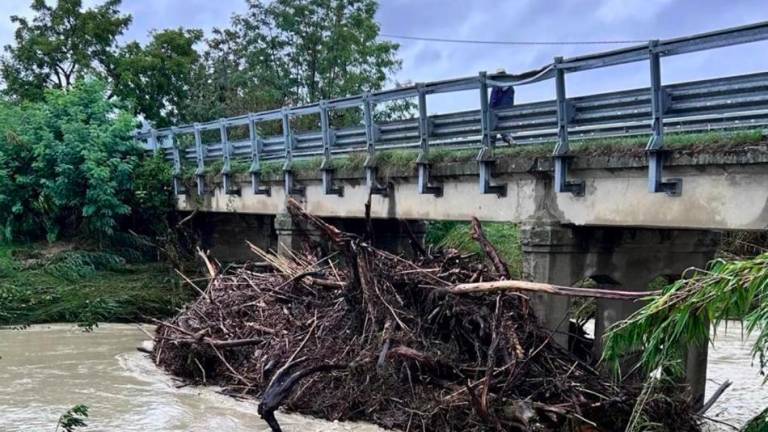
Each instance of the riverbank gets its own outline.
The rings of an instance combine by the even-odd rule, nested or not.
[[[113,253],[81,250],[66,244],[54,245],[21,245],[0,247],[0,326],[23,326],[31,324],[58,322],[70,322],[77,323],[86,328],[92,328],[97,322],[130,322],[145,321],[149,318],[163,318],[171,315],[192,298],[190,288],[182,286],[177,275],[166,264],[149,262],[139,259],[131,260]]]

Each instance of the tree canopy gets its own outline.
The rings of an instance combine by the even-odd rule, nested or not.
[[[121,49],[114,76],[114,94],[121,99],[132,102],[136,112],[155,122],[157,126],[167,126],[173,122],[183,120],[187,110],[195,69],[199,63],[200,57],[194,46],[203,39],[203,32],[197,29],[187,30],[179,28],[154,32],[149,43],[143,46],[137,42],[131,42]]]
[[[58,0],[54,6],[49,6],[45,0],[33,0],[31,6],[34,16],[31,20],[16,16],[10,18],[17,25],[14,44],[5,46],[5,55],[0,63],[0,71],[4,84],[4,94],[13,100],[38,102],[45,100],[46,89],[69,89],[83,79],[97,79],[107,83],[109,98],[117,97],[130,104],[134,112],[162,126],[179,119],[179,109],[185,104],[193,69],[200,60],[194,45],[202,41],[203,33],[196,29],[163,30],[152,33],[146,46],[134,41],[122,46],[117,41],[131,23],[132,17],[119,11],[121,0],[107,0],[92,8],[83,9],[82,0]]]
[[[107,98],[106,84],[96,80],[80,80],[68,90],[48,90],[42,102],[28,102],[21,105],[0,102],[0,218],[3,222],[0,239],[6,241],[25,239],[47,238],[51,241],[61,237],[84,237],[101,240],[114,234],[122,219],[130,215],[133,210],[139,210],[142,198],[134,186],[135,175],[144,152],[130,137],[134,127],[133,117]],[[170,174],[162,180],[165,184],[152,193],[169,197]]]
[[[203,87],[197,93],[198,99],[196,118],[200,113],[213,111],[220,115],[229,115],[272,108],[283,105],[294,105],[381,89],[401,64],[397,57],[398,44],[376,40],[380,29],[374,17],[379,4],[374,0],[282,0],[269,3],[259,0],[248,0],[248,10],[245,14],[233,16],[231,24],[227,29],[216,29],[205,53],[206,81],[198,83]]]
[[[132,110],[160,127],[177,122],[202,121],[214,118],[351,95],[383,88],[391,74],[400,67],[397,44],[378,40],[379,27],[374,17],[379,3],[375,0],[247,0],[247,12],[232,17],[230,25],[222,29],[214,29],[207,40],[201,30],[180,28],[153,31],[145,44],[134,41],[121,45],[118,41],[132,22],[132,17],[120,11],[121,0],[107,0],[91,8],[84,8],[81,0],[59,0],[52,7],[44,0],[32,0],[33,19],[11,17],[17,27],[14,44],[6,46],[0,69],[6,96],[17,101],[43,101],[46,89],[67,89],[83,78],[96,78],[107,83],[108,95],[129,103]]]
[[[79,79],[86,76],[107,77],[113,72],[117,59],[117,39],[130,25],[131,17],[119,12],[120,0],[108,0],[94,8],[83,10],[81,0],[58,0],[55,6],[49,6],[45,0],[32,0],[31,8],[35,15],[31,21],[19,16],[12,16],[10,20],[18,26],[15,32],[15,44],[6,46],[5,50],[8,55],[3,59],[1,71],[7,93],[20,99],[38,101],[44,99],[44,90],[48,88],[68,89]]]

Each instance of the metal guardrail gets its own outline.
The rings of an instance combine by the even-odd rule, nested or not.
[[[182,163],[195,160],[198,194],[205,194],[205,161],[222,160],[223,189],[231,195],[240,192],[231,182],[231,159],[249,159],[253,193],[269,195],[270,189],[260,184],[261,161],[282,160],[285,186],[287,194],[302,194],[304,189],[294,182],[292,166],[293,158],[323,157],[321,168],[325,194],[343,195],[343,188],[334,185],[332,159],[335,155],[366,151],[365,174],[372,193],[386,195],[389,191],[377,181],[376,152],[397,149],[417,149],[418,183],[420,193],[442,195],[442,187],[429,177],[429,150],[435,148],[478,149],[480,192],[505,195],[507,185],[495,183],[491,178],[497,134],[507,134],[518,145],[555,141],[554,152],[556,190],[580,196],[584,194],[584,181],[568,179],[569,139],[579,139],[652,134],[646,148],[649,159],[649,191],[680,195],[682,179],[662,179],[664,131],[696,131],[729,128],[757,127],[768,125],[768,72],[720,78],[662,86],[660,68],[663,57],[768,39],[768,21],[755,24],[600,53],[564,59],[557,57],[551,65],[517,75],[480,73],[478,76],[426,83],[301,106],[164,129],[138,131],[135,136],[151,150],[164,152],[174,165],[174,187],[177,194],[185,193],[180,181]],[[565,74],[644,60],[650,60],[650,87],[571,98],[566,95]],[[554,78],[556,100],[522,104],[495,111],[488,106],[488,87],[525,85]],[[426,95],[479,89],[480,110],[427,116]],[[418,101],[418,117],[407,120],[375,123],[373,113],[375,104],[414,96]],[[335,130],[329,126],[329,111],[362,108],[363,125]],[[319,113],[320,121],[317,131],[298,133],[292,130],[291,119]],[[260,123],[282,122],[283,135],[262,137],[259,133]],[[249,139],[229,142],[232,127],[248,127]],[[218,143],[203,144],[202,132],[218,129],[220,138]],[[190,133],[196,142],[194,148],[180,149],[178,137]]]

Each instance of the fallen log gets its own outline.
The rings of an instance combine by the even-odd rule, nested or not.
[[[479,220],[473,216],[471,224],[471,236],[481,247],[486,255],[490,260],[494,268],[500,277],[507,280],[512,279],[507,263],[503,260],[498,252],[485,235]]]
[[[317,373],[349,368],[349,365],[326,364],[319,365],[302,369],[290,375],[286,375],[286,370],[282,369],[278,372],[272,382],[265,391],[259,404],[257,410],[258,414],[265,420],[270,427],[272,432],[283,432],[275,417],[274,413],[280,406],[291,394],[295,386],[304,378]]]
[[[661,294],[661,291],[651,291],[637,292],[573,287],[517,280],[505,280],[499,281],[457,284],[446,290],[452,294],[460,295],[464,294],[483,293],[495,293],[501,291],[521,291],[543,293],[562,296],[596,298],[633,301]]]

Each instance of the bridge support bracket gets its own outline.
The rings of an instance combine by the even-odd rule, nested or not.
[[[418,192],[421,194],[430,194],[436,197],[443,197],[443,185],[439,184],[431,183],[430,172],[429,173],[430,165],[428,162],[417,162],[418,178]]]
[[[574,156],[562,155],[560,156],[554,156],[555,172],[555,181],[556,191],[559,193],[570,193],[576,197],[583,197],[585,194],[585,184],[584,180],[568,180],[568,168],[573,157]]]
[[[241,196],[241,189],[237,186],[233,186],[232,182],[231,173],[222,173],[222,188],[225,194],[228,195]]]
[[[284,174],[285,190],[286,196],[305,196],[306,188],[295,183],[295,179],[293,171],[289,169],[285,169],[283,172]]]
[[[260,195],[271,196],[271,188],[268,186],[262,186],[261,183],[260,171],[251,171],[251,183],[252,193],[255,195]]]
[[[335,195],[343,198],[344,192],[344,187],[340,185],[335,185],[333,176],[334,170],[332,167],[328,166],[326,167],[321,167],[321,171],[323,188],[325,195]]]
[[[496,194],[499,198],[506,197],[507,193],[507,183],[502,183],[494,184],[492,176],[495,160],[484,160],[478,160],[479,178],[481,193],[486,194]]]
[[[366,179],[366,183],[369,188],[370,194],[375,195],[379,195],[385,197],[389,197],[390,195],[391,189],[390,185],[382,185],[378,180],[378,171],[377,167],[373,166],[365,166]]]
[[[659,149],[649,149],[648,154],[649,171],[648,178],[649,192],[656,193],[664,193],[668,196],[673,197],[679,197],[682,193],[682,178],[673,178],[663,179],[663,164],[667,151]]]
[[[207,194],[210,191],[206,188],[205,179],[205,175],[200,174],[196,174],[196,180],[197,194],[201,197]]]
[[[173,178],[173,185],[174,195],[178,196],[181,195],[186,195],[187,191],[178,175],[174,175]]]

